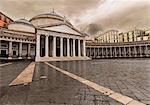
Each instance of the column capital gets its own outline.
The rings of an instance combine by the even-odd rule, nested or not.
[[[45,34],[46,37],[49,37],[49,35]]]
[[[41,36],[41,34],[36,34],[36,36]]]

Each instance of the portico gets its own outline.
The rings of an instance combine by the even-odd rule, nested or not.
[[[46,61],[63,60],[77,60],[81,58],[86,58],[85,44],[85,40],[84,37],[79,36],[75,35],[74,36],[72,35],[61,33],[53,32],[49,31],[47,32],[44,30],[40,30],[37,35],[36,50],[36,61]],[[44,33],[46,34],[43,34]]]

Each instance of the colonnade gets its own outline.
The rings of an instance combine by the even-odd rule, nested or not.
[[[118,46],[87,46],[86,49],[86,54],[88,57],[95,58],[112,58],[127,57],[150,57],[150,45],[148,44],[144,44],[146,45],[134,45]]]
[[[85,40],[81,39],[69,38],[65,37],[61,37],[46,35],[42,35],[38,34],[37,36],[36,51],[36,56],[37,58],[44,57],[79,57],[86,56]],[[58,48],[61,50],[57,51],[57,49]],[[57,55],[58,52],[61,55]],[[43,50],[42,48],[44,48],[44,52]],[[52,52],[52,54],[49,53]],[[44,37],[43,39],[41,38]],[[43,43],[44,41],[44,45]],[[59,47],[58,45],[59,43]],[[42,51],[42,55],[41,53]],[[57,40],[58,39],[60,40]]]
[[[8,59],[12,59],[13,57],[13,44],[14,42],[10,41],[8,43]],[[18,59],[22,59],[22,55],[23,43],[21,42],[16,42],[14,43],[18,43],[19,44],[18,53]],[[31,43],[26,43],[27,45],[27,56],[25,56],[29,59],[31,59]]]

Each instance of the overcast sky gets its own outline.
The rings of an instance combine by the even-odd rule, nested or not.
[[[86,32],[90,34],[94,34],[98,31],[102,31],[102,32],[106,31],[110,29],[116,29],[120,31],[120,32],[125,31],[131,30],[135,28],[139,28],[144,29],[150,28],[150,0],[0,0],[0,11],[12,18],[14,20],[21,19],[19,18],[24,18],[28,19],[28,20],[34,16],[39,14],[52,12],[52,8],[54,8],[57,14],[65,15],[72,23],[74,25],[79,29]]]

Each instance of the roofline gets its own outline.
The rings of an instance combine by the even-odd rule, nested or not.
[[[13,20],[9,17],[3,13],[1,11],[0,14],[1,14],[5,16],[13,22],[15,21]]]
[[[69,33],[56,31],[52,30],[43,29],[41,28],[37,28],[37,30],[49,31],[53,32],[66,34],[78,36],[82,37],[86,37],[85,36],[76,34]]]
[[[16,30],[12,30],[4,28],[0,28],[1,30],[8,31],[17,32],[29,34],[34,34],[35,36],[36,32],[35,33],[31,32],[21,31]]]
[[[63,21],[64,21],[63,17],[59,18],[55,17],[34,17],[30,19],[29,22],[31,22],[33,20],[43,18],[49,18],[58,20]],[[66,21],[67,23],[71,25],[72,25],[67,19]],[[61,18],[62,18],[62,19],[61,20]]]

